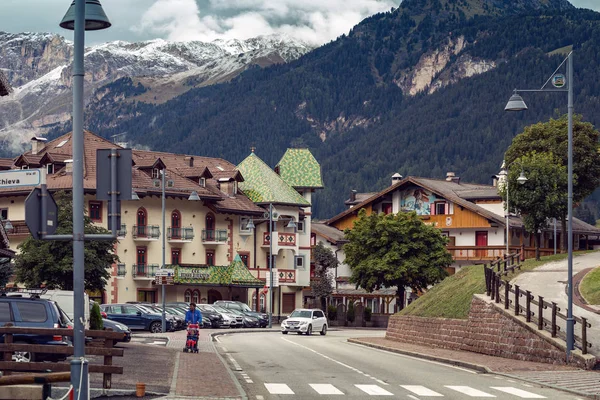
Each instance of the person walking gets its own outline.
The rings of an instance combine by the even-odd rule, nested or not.
[[[196,308],[196,304],[193,302],[191,302],[188,311],[186,311],[185,318],[185,323],[188,324],[197,324],[201,326],[202,324],[202,315],[200,311]]]

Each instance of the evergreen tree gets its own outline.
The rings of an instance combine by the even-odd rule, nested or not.
[[[313,255],[315,266],[315,280],[311,281],[311,288],[314,295],[319,301],[321,309],[325,311],[326,299],[332,294],[333,290],[331,270],[337,268],[339,262],[332,251],[319,242],[313,250]]]

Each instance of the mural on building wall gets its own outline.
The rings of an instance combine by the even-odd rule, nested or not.
[[[431,215],[431,206],[437,198],[434,194],[429,191],[419,187],[412,187],[401,192],[401,202],[400,206],[402,211],[415,211],[419,215]]]

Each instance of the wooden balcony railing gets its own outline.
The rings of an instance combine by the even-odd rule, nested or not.
[[[492,261],[505,256],[506,252],[506,247],[502,245],[500,246],[447,246],[447,248],[454,260],[473,260]],[[524,258],[530,258],[535,257],[535,248],[515,246],[510,246],[510,253],[521,252],[524,256]],[[553,249],[543,248],[540,251],[541,256],[550,255],[554,253]]]
[[[280,246],[296,246],[296,233],[276,232],[272,232],[273,236],[277,237],[277,244]],[[270,239],[269,232],[263,232],[263,245],[270,245]]]

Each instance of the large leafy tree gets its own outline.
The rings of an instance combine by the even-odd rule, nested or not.
[[[19,247],[19,253],[15,258],[16,281],[31,287],[39,287],[42,283],[48,287],[69,290],[73,290],[73,266],[72,241],[58,241],[36,240],[29,236]],[[85,241],[85,290],[102,290],[110,276],[109,267],[119,259],[113,251],[116,240],[101,241]],[[57,234],[71,234],[73,229],[72,216],[72,202],[70,193],[58,192],[54,196],[58,206],[58,219]],[[106,229],[93,225],[91,220],[86,214],[84,230],[86,234],[94,234],[109,233]]]
[[[315,267],[315,280],[311,280],[311,288],[313,293],[320,303],[323,310],[325,309],[326,298],[330,296],[333,291],[333,287],[331,274],[331,270],[336,268],[339,262],[332,251],[319,242],[312,251]]]
[[[365,210],[361,210],[352,230],[346,229],[345,234],[349,242],[344,246],[345,262],[350,266],[352,273],[350,278],[352,282],[370,292],[385,287],[396,287],[399,300],[403,304],[405,286],[416,290],[422,290],[448,276],[445,268],[452,264],[452,258],[446,247],[447,241],[438,229],[426,224],[413,212],[384,215],[380,213],[367,215]]]
[[[582,121],[581,115],[575,115],[573,119],[573,198],[574,202],[579,202],[592,193],[600,184],[600,156],[598,140],[600,134],[591,123]],[[568,120],[566,115],[558,119],[551,119],[547,122],[534,124],[525,128],[523,133],[516,136],[505,155],[506,162],[510,164],[516,159],[534,153],[551,153],[558,164],[566,167],[568,163]],[[567,204],[561,207],[562,214],[557,216],[562,222],[562,245],[565,249],[567,240],[566,229]],[[560,189],[567,194],[567,180]]]
[[[512,209],[518,210],[522,217],[526,230],[534,235],[536,251],[536,259],[540,260],[540,230],[547,227],[550,218],[559,218],[565,214],[567,203],[567,193],[564,189],[567,183],[567,168],[561,164],[552,153],[541,153],[533,152],[518,159],[513,162],[513,167],[509,169],[508,181],[509,187],[509,204]],[[523,184],[518,184],[517,180],[522,171],[528,180]],[[506,192],[503,187],[502,196],[506,199]]]
[[[0,258],[0,287],[4,287],[10,280],[13,275],[14,271],[14,267],[9,258]]]

